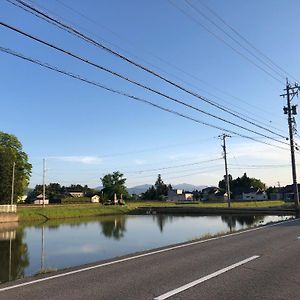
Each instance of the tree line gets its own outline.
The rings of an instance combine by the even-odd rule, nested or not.
[[[165,200],[169,191],[173,187],[169,184],[165,184],[160,174],[153,185],[140,195],[133,196],[129,194],[126,185],[126,179],[120,171],[115,171],[100,178],[102,185],[101,191],[90,188],[86,185],[75,184],[68,186],[62,186],[58,183],[51,183],[46,186],[46,194],[50,201],[54,202],[63,197],[70,191],[78,191],[83,192],[86,197],[90,197],[96,194],[100,196],[102,201],[114,200],[115,195],[118,199],[122,198],[125,200],[139,199],[146,200]],[[30,179],[32,166],[29,162],[27,154],[23,150],[22,145],[16,136],[0,131],[0,204],[10,203],[11,199],[13,170],[14,163],[15,163],[14,174],[14,193],[13,198],[15,204],[21,195],[23,195],[28,185]],[[232,197],[239,194],[242,191],[252,188],[266,190],[266,185],[259,179],[248,177],[245,172],[242,176],[234,179],[229,174],[229,180]],[[42,193],[43,189],[42,185],[36,185],[34,189],[29,193],[28,198],[29,202],[37,196]],[[198,190],[193,191],[194,200],[201,200],[202,193]],[[225,177],[218,185],[221,191],[225,191],[226,187]],[[269,188],[268,191],[272,192],[279,191],[274,188]]]

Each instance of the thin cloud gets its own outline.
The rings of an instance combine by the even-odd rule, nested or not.
[[[51,159],[55,159],[67,162],[72,162],[86,164],[101,164],[103,160],[102,159],[102,158],[95,156],[58,156],[54,157],[50,157]]]
[[[134,163],[137,165],[142,165],[146,164],[146,160],[144,160],[137,159],[133,161],[135,162]]]
[[[231,154],[237,158],[245,159],[252,161],[259,161],[279,163],[288,162],[289,160],[289,152],[279,149],[273,148],[269,146],[255,143],[239,143],[241,144],[236,144],[228,148],[229,157]]]

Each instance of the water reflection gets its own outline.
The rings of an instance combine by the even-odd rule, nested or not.
[[[264,220],[265,216],[255,216],[251,215],[237,216],[227,215],[225,216],[221,216],[222,221],[226,223],[230,231],[231,232],[236,229],[237,225],[237,221],[241,226],[246,226],[248,227],[256,225],[260,223]]]
[[[29,258],[26,243],[23,242],[24,238],[24,230],[16,230],[18,225],[17,223],[11,223],[9,224],[1,224],[0,229],[0,282],[4,282],[21,278],[25,276],[25,269],[29,264]]]
[[[119,240],[124,237],[124,233],[126,232],[126,220],[124,217],[120,216],[112,218],[111,217],[107,218],[105,218],[99,222],[102,229],[102,232],[106,237],[111,238],[118,240]]]
[[[169,215],[162,215],[161,214],[153,216],[153,220],[155,221],[156,219],[156,221],[161,233],[163,233],[163,231],[164,227],[167,222],[172,222],[173,218],[173,216]]]
[[[83,219],[57,221],[49,221],[43,224],[12,224],[0,227],[0,282],[13,280],[45,271],[65,268],[111,258],[137,252],[179,243],[208,235],[212,235],[244,229],[260,224],[286,219],[288,217],[268,216],[196,216],[142,215],[140,216],[118,216],[102,217],[91,219]]]

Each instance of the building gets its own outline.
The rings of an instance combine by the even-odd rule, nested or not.
[[[245,201],[259,201],[268,200],[268,198],[267,193],[263,190],[251,187],[250,189],[246,190],[242,193],[242,196],[240,200]]]
[[[68,195],[74,198],[77,198],[84,197],[84,193],[79,191],[70,191],[69,190]]]
[[[228,197],[226,192],[222,192],[218,187],[208,187],[202,190],[202,195],[201,199],[202,201],[213,202],[226,202],[228,201]]]
[[[100,201],[100,196],[99,195],[95,195],[91,197],[91,203],[99,203]]]
[[[193,201],[193,194],[179,189],[170,189],[169,191],[168,189],[167,201],[175,202],[182,201]]]
[[[43,196],[44,195],[40,194],[33,200],[33,204],[40,205],[44,205],[42,204],[48,205],[49,203],[49,199],[47,198],[45,198],[45,202],[43,202]]]
[[[27,195],[23,195],[19,197],[18,196],[17,203],[25,203],[27,199],[28,196]]]
[[[288,202],[293,202],[294,200],[294,188],[293,184],[289,185],[285,185],[287,186],[281,188],[279,192],[280,193],[282,197],[281,199]],[[300,184],[298,184],[298,191],[300,191]]]

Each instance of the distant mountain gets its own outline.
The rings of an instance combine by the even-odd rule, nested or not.
[[[207,187],[208,186],[202,185],[198,185],[198,186],[190,184],[184,183],[180,184],[173,185],[171,186],[175,189],[182,189],[186,191],[201,190]],[[136,194],[138,195],[145,192],[148,188],[152,186],[151,184],[145,184],[143,185],[135,186],[128,189],[129,194]]]
[[[142,185],[136,186],[129,188],[128,189],[129,194],[134,194],[138,195],[145,192],[148,188],[152,186],[151,184],[146,184]]]
[[[192,192],[194,190],[201,190],[207,187],[208,186],[202,185],[198,185],[198,186],[190,184],[184,183],[180,184],[173,185],[171,186],[175,189],[181,189],[183,190]]]
[[[92,189],[95,189],[93,190],[101,191],[103,187],[104,186],[98,186]]]

